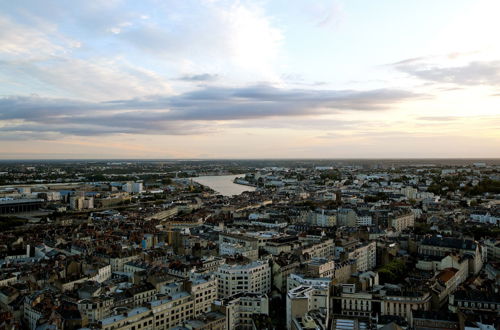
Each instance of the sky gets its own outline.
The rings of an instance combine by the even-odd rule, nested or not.
[[[427,0],[411,1],[389,0],[255,0],[251,1],[199,0],[87,0],[83,1],[37,0],[0,0],[0,159],[70,159],[151,158],[156,159],[195,158],[500,158],[500,45],[498,41],[500,0]]]

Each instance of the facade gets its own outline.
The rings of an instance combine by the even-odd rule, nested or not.
[[[471,257],[469,265],[469,272],[472,274],[478,274],[483,265],[483,257],[480,245],[476,242],[471,240],[448,237],[433,236],[424,238],[418,245],[418,253],[425,256],[437,256],[444,257],[449,254],[454,252],[463,255],[470,255]]]
[[[198,278],[190,280],[187,284],[187,288],[193,297],[194,300],[193,309],[194,316],[197,317],[201,315],[210,311],[210,307],[213,302],[217,299],[217,278]]]
[[[335,283],[339,284],[347,282],[350,278],[353,273],[357,272],[356,265],[356,260],[348,260],[341,262],[335,262],[334,269],[334,276],[333,276]]]
[[[345,208],[339,208],[337,212],[337,225],[340,226],[346,226],[353,227],[356,225],[357,219],[357,215],[355,211],[351,209]]]
[[[217,312],[208,312],[210,313],[205,313],[195,318],[184,322],[182,328],[190,330],[226,330],[226,318],[224,314]]]
[[[71,196],[69,205],[72,210],[93,209],[94,207],[94,198],[92,197],[78,196]]]
[[[316,310],[326,315],[324,327],[328,324],[330,305],[330,294],[329,287],[321,286],[299,286],[287,292],[286,305],[286,319],[287,329],[292,329],[293,320],[297,318],[302,318],[309,312]]]
[[[431,296],[429,292],[414,290],[409,291],[389,291],[382,297],[381,308],[381,315],[394,315],[403,317],[409,322],[411,322],[412,311],[415,310],[429,311],[431,308]]]
[[[441,260],[439,268],[440,272],[433,278],[429,284],[432,293],[433,307],[437,309],[448,303],[448,296],[457,289],[459,285],[466,281],[468,274],[468,260],[454,255],[449,255]]]
[[[44,298],[44,293],[35,293],[28,297],[26,297],[23,305],[23,309],[24,319],[30,330],[34,330],[36,328],[38,320],[44,316],[43,310],[39,306],[41,302]]]
[[[371,293],[365,292],[356,292],[356,288],[355,284],[342,284],[341,301],[341,314],[346,316],[353,317],[369,318],[372,312],[373,296]]]
[[[171,294],[170,296],[164,299],[153,301],[149,304],[154,317],[154,329],[167,329],[179,325],[183,322],[194,317],[194,308],[193,297],[188,293],[184,291]]]
[[[269,315],[269,303],[267,295],[254,293],[239,293],[232,296],[214,302],[211,310],[219,312],[225,315],[225,329],[252,329],[252,316],[258,314]]]
[[[40,209],[44,202],[44,199],[10,199],[6,200],[0,200],[0,214],[22,213],[36,211]]]
[[[486,211],[480,211],[478,212],[473,212],[470,216],[470,220],[476,222],[496,225],[500,224],[500,214],[491,214],[490,212]]]
[[[271,291],[271,269],[267,261],[255,261],[248,264],[239,264],[233,265],[225,264],[220,266],[217,271],[216,275],[218,282],[218,297],[223,298],[228,297],[238,293],[244,292],[266,294]]]
[[[487,261],[491,261],[496,262],[500,261],[500,240],[492,239],[488,239],[484,241],[484,247],[487,251]]]
[[[414,213],[410,211],[406,212],[400,211],[401,212],[397,212],[390,217],[389,222],[389,226],[393,228],[396,232],[400,232],[406,229],[414,226],[414,223],[415,217]]]
[[[193,290],[194,294],[183,291],[172,292],[163,299],[155,300],[148,303],[143,303],[142,306],[138,307],[100,319],[97,326],[101,329],[125,329],[129,330],[144,329],[169,329],[183,324],[186,326],[196,326],[191,329],[224,329],[224,318],[220,316],[213,318],[207,317],[207,313],[201,312],[204,308],[205,304],[197,303],[197,298],[200,298],[199,292],[202,288],[209,289],[209,286],[203,286],[197,282],[198,290]],[[203,299],[203,302],[208,301],[210,305],[215,299]],[[203,292],[203,297],[210,297],[210,294]],[[203,284],[207,285],[209,282]]]
[[[122,272],[124,271],[124,267],[126,263],[136,260],[140,258],[140,254],[137,254],[133,255],[117,257],[110,258],[109,260],[111,267],[112,272]]]
[[[334,253],[334,249],[335,247],[333,239],[328,239],[323,241],[304,248],[302,250],[302,254],[305,255],[307,254],[311,259],[314,258],[329,258],[333,257]]]
[[[377,242],[373,241],[368,243],[357,246],[353,251],[348,254],[348,259],[356,261],[356,270],[362,272],[374,269],[376,266],[376,243]]]
[[[154,330],[153,321],[154,319],[153,314],[149,308],[143,307],[138,307],[128,311],[125,313],[111,316],[106,318],[99,321],[98,325],[100,329],[110,330],[113,329],[128,330],[137,329]]]
[[[135,194],[143,192],[143,183],[141,182],[128,182],[122,186],[122,190],[129,193],[133,193]]]
[[[477,290],[458,290],[450,295],[449,302],[449,307],[450,311],[454,312],[463,311],[472,311],[478,313],[496,313],[498,316],[498,311],[500,311],[500,300],[499,295],[493,292],[485,292]]]
[[[294,273],[296,269],[301,264],[297,261],[288,259],[282,260],[277,258],[272,264],[272,278],[273,276],[272,282],[273,286],[279,290],[280,292],[285,293],[287,289],[287,280],[290,275]]]
[[[369,211],[362,210],[364,211],[359,211],[357,212],[356,223],[357,226],[370,226],[373,224],[373,220],[371,215]]]
[[[427,311],[413,310],[412,313],[412,323],[415,330],[440,329],[452,330],[456,329],[456,330],[460,329],[459,320],[457,314],[448,312],[439,312]]]
[[[96,322],[107,317],[111,314],[111,310],[115,307],[114,302],[112,298],[96,298],[91,300],[87,299],[82,300],[78,301],[77,305],[79,310],[81,314],[86,316],[89,322]]]
[[[332,260],[315,258],[310,260],[305,263],[307,270],[306,269],[307,276],[312,277],[326,277],[333,278],[335,274],[335,262]]]
[[[241,255],[250,259],[251,260],[258,260],[258,254],[259,242],[258,238],[238,234],[222,233],[219,236],[219,255],[225,256]]]

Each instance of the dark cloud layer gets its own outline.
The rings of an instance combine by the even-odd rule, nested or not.
[[[257,120],[272,118],[294,117],[335,113],[339,111],[383,111],[402,101],[415,98],[420,96],[407,91],[382,89],[366,91],[342,90],[316,90],[282,89],[266,85],[257,85],[248,87],[238,88],[209,87],[173,96],[156,95],[147,97],[103,102],[89,102],[67,99],[53,99],[36,96],[15,96],[0,98],[0,122],[9,123],[2,128],[3,133],[16,134],[16,132],[54,132],[67,135],[92,135],[126,133],[131,134],[198,134],[216,129],[212,121],[228,121],[252,119]],[[11,124],[14,121],[22,124]]]
[[[451,83],[459,85],[500,85],[500,61],[483,61],[471,62],[464,66],[442,67],[434,65],[430,65],[425,62],[426,58],[416,58],[398,62],[393,65],[396,69],[421,79],[431,81],[443,83]]]

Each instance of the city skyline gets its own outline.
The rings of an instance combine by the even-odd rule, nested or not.
[[[0,3],[0,159],[104,159],[308,158],[500,158],[500,45],[495,41],[500,22],[496,18],[500,5],[497,1],[422,1],[416,2],[380,1],[256,1],[79,1],[68,3],[26,0]]]

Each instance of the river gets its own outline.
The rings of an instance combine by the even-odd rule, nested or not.
[[[241,175],[234,175],[212,176],[201,176],[192,178],[194,182],[196,182],[202,185],[207,186],[214,190],[220,194],[225,196],[229,196],[238,195],[246,191],[255,191],[254,187],[244,185],[236,184],[232,181],[237,177],[241,177],[245,175],[239,174]]]

